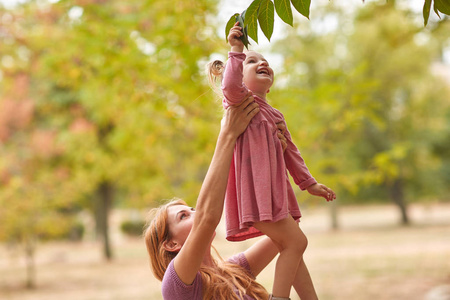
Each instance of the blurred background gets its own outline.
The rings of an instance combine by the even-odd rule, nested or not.
[[[221,102],[208,85],[204,69],[207,61],[226,58],[225,23],[231,15],[247,8],[251,1],[60,0],[16,1],[2,0],[0,8],[0,299],[42,300],[161,299],[159,282],[152,276],[141,234],[147,211],[172,197],[181,197],[193,206],[213,153],[222,113]],[[312,0],[310,20],[294,13],[294,27],[286,26],[276,15],[274,34],[270,43],[260,34],[260,44],[252,43],[252,48],[264,54],[275,69],[275,84],[269,95],[269,102],[284,113],[291,133],[314,177],[336,191],[338,199],[331,204],[295,189],[303,215],[301,225],[310,240],[305,259],[321,300],[411,299],[448,300],[450,296],[450,23],[449,16],[432,13],[425,28],[422,13],[423,1],[336,1]],[[214,243],[224,258],[247,248],[254,240],[238,243],[225,242],[222,224]],[[271,289],[273,269],[272,264],[257,278],[267,289]]]

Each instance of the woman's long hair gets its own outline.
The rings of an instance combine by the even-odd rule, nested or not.
[[[242,299],[245,294],[256,299],[268,299],[268,294],[264,287],[255,281],[254,276],[241,266],[224,261],[219,257],[219,262],[214,261],[214,266],[201,266],[200,270],[203,286],[203,299],[213,300],[220,299],[233,299],[237,300]],[[171,261],[178,254],[175,252],[170,252],[164,249],[163,243],[171,238],[169,233],[168,218],[168,208],[175,205],[187,205],[182,199],[174,199],[169,202],[161,206],[150,211],[150,219],[144,231],[145,242],[150,258],[151,268],[156,278],[161,281],[168,266]]]

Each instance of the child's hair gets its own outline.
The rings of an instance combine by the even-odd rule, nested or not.
[[[222,61],[218,60],[216,60],[207,64],[206,69],[206,70],[208,77],[208,81],[211,87],[216,94],[221,98],[223,97],[222,92],[219,85],[216,83],[221,83],[222,79],[223,72],[225,67],[225,65]]]
[[[219,257],[219,262],[215,261],[213,266],[200,266],[200,272],[203,284],[203,299],[242,299],[244,295],[248,295],[256,299],[267,299],[269,295],[263,286],[256,282],[252,274],[241,266],[224,261]],[[164,250],[163,243],[171,238],[170,236],[168,222],[168,208],[175,205],[187,205],[182,199],[174,199],[158,208],[152,209],[150,213],[150,219],[144,231],[144,236],[150,260],[152,270],[156,278],[161,281],[170,262],[176,257],[177,253]],[[235,295],[237,290],[239,296]]]

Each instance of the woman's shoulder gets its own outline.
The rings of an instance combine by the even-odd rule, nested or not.
[[[248,261],[244,253],[239,253],[229,258],[227,261],[230,263],[238,265],[242,267],[251,274],[253,275]]]
[[[231,263],[239,265],[245,268],[249,267],[249,265],[244,253],[242,252],[237,254],[236,254],[227,259],[228,262]]]
[[[179,277],[174,267],[174,259],[169,264],[164,275],[162,282],[162,291],[163,299],[171,299],[175,300],[182,299],[191,299],[195,300],[198,299],[202,299],[202,283],[201,276],[200,272],[198,272],[192,284],[189,285],[184,283]]]

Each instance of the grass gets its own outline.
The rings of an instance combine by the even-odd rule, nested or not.
[[[421,300],[433,300],[430,293],[439,287],[450,285],[450,204],[413,205],[409,208],[413,225],[406,227],[397,226],[397,208],[390,206],[340,207],[340,231],[329,230],[329,219],[326,207],[304,208],[301,226],[308,237],[309,243],[305,258],[321,300],[392,300],[396,299]],[[5,245],[0,245],[0,299],[11,300],[105,300],[146,299],[157,300],[162,299],[160,295],[160,283],[154,279],[150,271],[143,241],[122,236],[117,228],[122,214],[118,212],[114,214],[114,229],[112,237],[116,258],[111,262],[103,261],[100,252],[100,245],[88,237],[86,241],[78,243],[54,242],[39,245],[36,259],[37,269],[37,289],[30,290],[24,289],[25,263],[18,249],[9,248]],[[223,229],[219,227],[215,245],[224,258],[243,250],[253,241],[230,243],[224,240]],[[257,279],[270,290],[274,266],[273,262]],[[435,299],[448,300],[450,295]],[[295,294],[291,299],[298,299]]]

